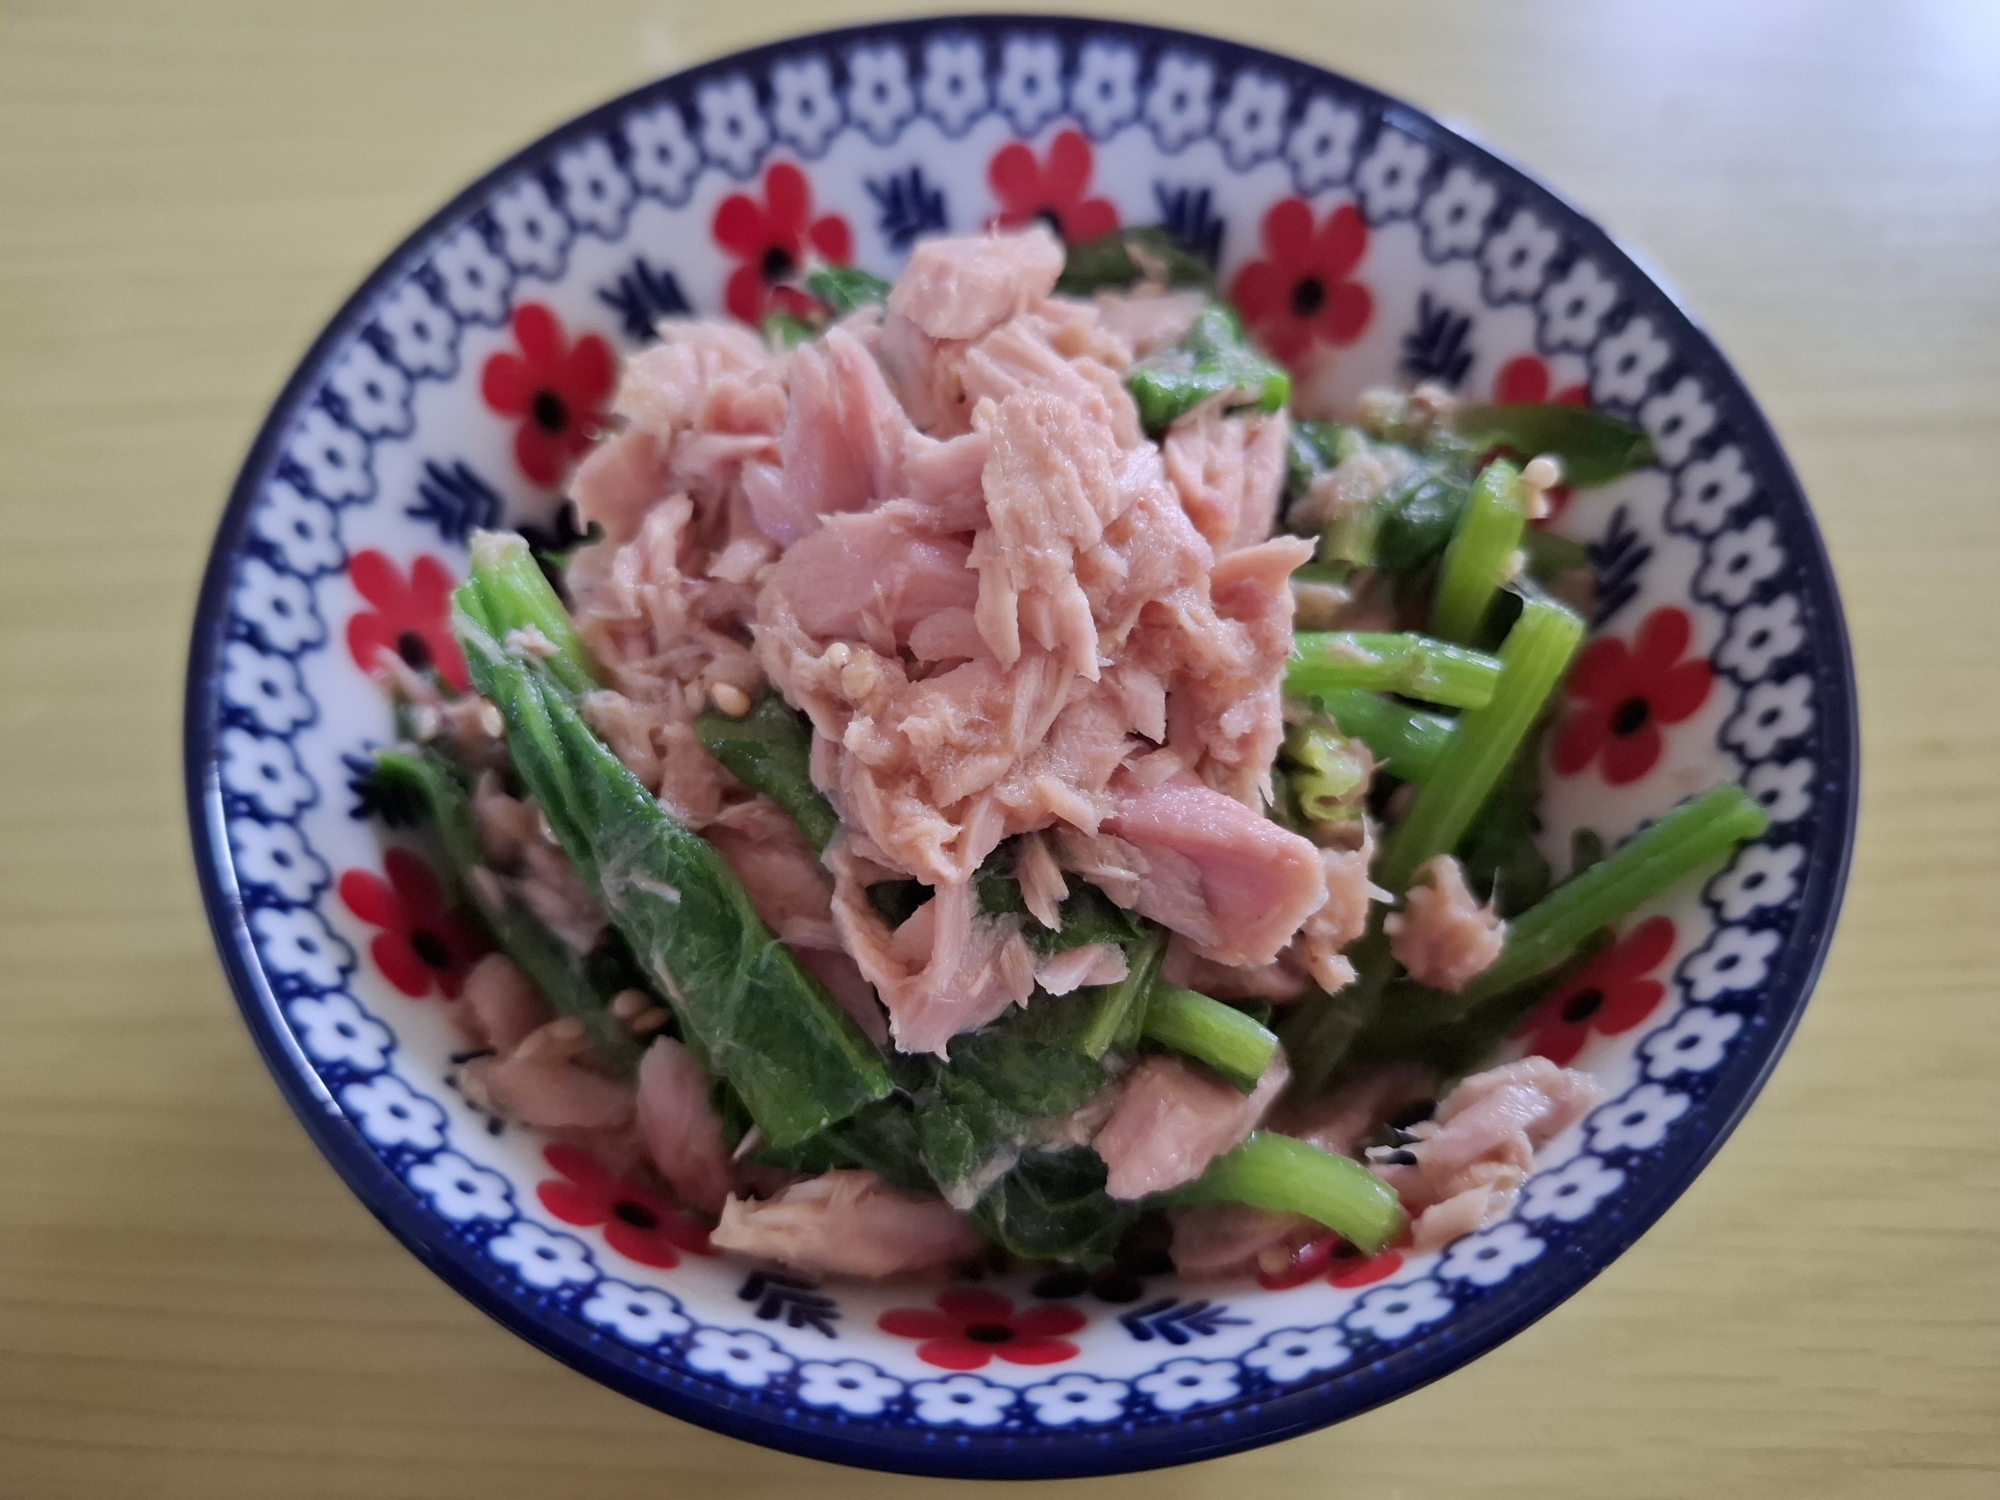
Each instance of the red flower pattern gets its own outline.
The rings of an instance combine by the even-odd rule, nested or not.
[[[1290,1262],[1277,1272],[1260,1272],[1257,1277],[1259,1285],[1267,1290],[1286,1290],[1324,1277],[1332,1285],[1345,1289],[1367,1286],[1392,1276],[1403,1265],[1403,1257],[1397,1249],[1388,1249],[1374,1256],[1366,1256],[1338,1236],[1328,1235],[1313,1240],[1294,1250]]]
[[[1583,649],[1569,672],[1565,691],[1574,704],[1555,737],[1552,764],[1560,775],[1576,775],[1601,756],[1603,778],[1609,786],[1623,786],[1641,779],[1657,764],[1665,748],[1662,728],[1689,719],[1708,698],[1714,676],[1707,660],[1683,657],[1693,636],[1689,615],[1676,606],[1656,608],[1641,624],[1632,647],[1616,636],[1596,639]]]
[[[1563,404],[1589,406],[1589,394],[1586,385],[1576,384],[1552,392],[1553,373],[1545,361],[1536,355],[1519,355],[1501,367],[1494,380],[1493,399],[1498,404]]]
[[[606,1240],[613,1250],[642,1265],[659,1268],[676,1267],[682,1254],[711,1255],[708,1229],[671,1206],[645,1187],[614,1175],[588,1153],[576,1147],[557,1144],[545,1148],[544,1160],[561,1178],[541,1182],[536,1194],[547,1211],[565,1223],[585,1227],[603,1225]]]
[[[1353,1254],[1346,1257],[1335,1256],[1327,1279],[1331,1285],[1345,1289],[1364,1287],[1385,1280],[1400,1270],[1404,1263],[1404,1257],[1398,1249],[1391,1248],[1369,1257]]]
[[[1265,259],[1246,263],[1233,278],[1228,296],[1274,358],[1296,367],[1319,341],[1340,347],[1354,342],[1366,328],[1374,310],[1368,288],[1349,278],[1369,246],[1367,224],[1352,204],[1341,205],[1316,228],[1311,207],[1299,198],[1287,198],[1274,205],[1264,217],[1261,232]]]
[[[1548,364],[1537,355],[1525,354],[1514,358],[1501,367],[1494,380],[1493,400],[1502,404],[1566,404],[1585,407],[1589,405],[1588,386],[1578,383],[1551,392],[1554,376]],[[1559,484],[1546,491],[1547,513],[1532,523],[1538,526],[1546,526],[1564,513],[1572,497],[1569,485]]]
[[[546,487],[559,483],[566,463],[587,451],[603,420],[603,406],[615,386],[616,362],[608,342],[596,334],[585,334],[570,344],[559,320],[546,305],[529,302],[514,310],[511,328],[518,352],[501,351],[489,356],[482,370],[482,396],[488,406],[501,416],[517,420],[514,448],[517,465],[532,482]]]
[[[1050,145],[1046,162],[1039,161],[1026,143],[1015,142],[999,150],[989,163],[988,180],[1003,207],[992,222],[1003,228],[1018,228],[1045,218],[1065,242],[1083,242],[1112,232],[1119,227],[1117,210],[1107,199],[1086,197],[1094,167],[1093,154],[1086,137],[1072,128],[1059,133]]]
[[[434,984],[448,1000],[457,998],[467,971],[485,949],[478,931],[461,913],[446,906],[438,879],[425,862],[407,850],[392,847],[384,857],[385,879],[363,870],[349,870],[341,876],[337,889],[344,904],[359,920],[382,929],[371,942],[370,953],[377,967],[403,993],[416,999],[431,994]]]
[[[462,654],[449,628],[450,595],[457,581],[441,561],[427,554],[415,558],[407,579],[384,553],[370,548],[352,556],[348,576],[359,594],[375,608],[358,612],[348,620],[346,635],[351,656],[364,671],[375,672],[385,651],[395,655],[416,672],[434,669],[455,691],[467,691],[469,678]]]
[[[1616,1035],[1635,1028],[1654,1012],[1665,996],[1665,985],[1649,976],[1672,949],[1676,936],[1673,922],[1658,915],[1642,923],[1626,937],[1598,952],[1539,1004],[1516,1034],[1529,1037],[1528,1052],[1567,1066],[1584,1048],[1593,1034]]]
[[[815,299],[785,283],[803,268],[808,247],[826,262],[844,266],[852,257],[851,229],[842,217],[832,214],[813,217],[810,183],[797,167],[780,161],[765,172],[763,203],[744,193],[733,194],[718,206],[712,225],[713,239],[741,262],[726,282],[725,304],[731,315],[754,326],[775,310],[803,317],[823,311]]]
[[[979,1370],[995,1357],[1017,1365],[1035,1366],[1057,1363],[1077,1355],[1078,1346],[1059,1336],[1084,1328],[1088,1318],[1072,1307],[1046,1302],[1015,1312],[1009,1298],[975,1288],[953,1288],[938,1294],[935,1308],[898,1308],[882,1314],[877,1326],[894,1336],[923,1340],[916,1352],[920,1360],[940,1368],[961,1371]]]

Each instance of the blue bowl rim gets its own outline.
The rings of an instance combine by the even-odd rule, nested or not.
[[[464,188],[402,240],[341,305],[303,355],[261,425],[220,516],[196,604],[184,706],[184,776],[197,876],[226,975],[257,1046],[289,1106],[348,1187],[412,1254],[467,1300],[538,1349],[632,1399],[716,1432],[800,1456],[879,1470],[937,1477],[1043,1479],[1131,1472],[1215,1458],[1318,1430],[1426,1386],[1510,1338],[1566,1301],[1650,1228],[1714,1157],[1759,1094],[1804,1012],[1830,947],[1851,863],[1859,796],[1859,721],[1851,646],[1826,546],[1791,464],[1748,388],[1674,289],[1588,215],[1469,132],[1329,68],[1204,33],[1108,19],[997,12],[902,19],[799,34],[728,54],[638,86],[542,134]],[[1151,47],[1191,43],[1221,60],[1336,83],[1419,141],[1470,154],[1520,198],[1557,218],[1610,266],[1626,266],[1654,291],[1676,321],[1682,348],[1735,394],[1760,471],[1790,493],[1804,526],[1786,535],[1798,552],[1800,587],[1830,634],[1814,666],[1822,728],[1820,828],[1793,938],[1771,972],[1767,990],[1793,996],[1785,1013],[1740,1051],[1712,1097],[1725,1100],[1699,1144],[1648,1175],[1651,1191],[1624,1206],[1566,1280],[1528,1299],[1488,1298],[1442,1332],[1396,1354],[1400,1380],[1356,1398],[1345,1379],[1309,1386],[1223,1416],[1145,1429],[988,1444],[940,1433],[852,1436],[838,1430],[790,1425],[766,1406],[668,1383],[548,1326],[497,1267],[485,1274],[430,1244],[436,1223],[338,1111],[300,1050],[256,959],[234,880],[218,782],[216,691],[233,567],[261,481],[293,414],[328,356],[431,237],[531,159],[609,123],[653,96],[685,91],[707,76],[758,65],[805,46],[919,38],[943,26],[987,35],[1025,27],[1066,35],[1113,34]]]

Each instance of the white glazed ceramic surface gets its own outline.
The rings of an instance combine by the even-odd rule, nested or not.
[[[1686,315],[1594,226],[1518,172],[1409,108],[1306,65],[1198,37],[1096,22],[982,19],[910,23],[786,42],[647,87],[553,133],[457,199],[380,268],[326,331],[272,412],[221,527],[196,632],[188,717],[190,798],[211,913],[243,1007],[287,1095],[354,1190],[441,1275],[525,1336],[607,1383],[682,1416],[753,1440],[842,1461],[953,1475],[1052,1475],[1112,1471],[1209,1456],[1332,1422],[1437,1376],[1532,1321],[1606,1264],[1681,1191],[1755,1093],[1804,1002],[1836,909],[1851,831],[1855,767],[1851,673],[1830,574],[1797,485],[1747,392]],[[1695,789],[1740,777],[1772,812],[1772,830],[1712,878],[1654,905],[1518,1041],[1590,1071],[1609,1101],[1547,1149],[1509,1219],[1434,1255],[1390,1255],[1282,1290],[1139,1275],[904,1286],[823,1285],[695,1250],[654,1199],[475,1112],[449,1086],[455,1044],[414,936],[437,927],[419,840],[384,834],[349,789],[362,755],[392,737],[389,712],[356,657],[411,631],[445,655],[442,588],[462,575],[470,527],[551,520],[565,443],[494,367],[562,400],[566,424],[605,399],[604,356],[638,348],[662,313],[761,313],[769,248],[791,243],[892,276],[913,238],[1040,214],[1077,233],[1163,221],[1233,286],[1318,280],[1326,310],[1303,322],[1248,295],[1250,322],[1315,368],[1314,397],[1337,402],[1373,383],[1435,378],[1473,399],[1579,399],[1638,420],[1656,439],[1660,466],[1572,499],[1557,526],[1590,547],[1602,600],[1547,771],[1545,843],[1559,870],[1580,827],[1615,843]]]

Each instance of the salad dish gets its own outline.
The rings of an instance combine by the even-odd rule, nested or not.
[[[1446,1372],[1569,1295],[1670,1203],[1748,1104],[1805,1000],[1836,910],[1853,818],[1852,687],[1836,598],[1805,504],[1754,406],[1703,336],[1598,230],[1520,174],[1415,112],[1320,70],[1210,40],[1105,22],[912,22],[778,44],[652,86],[559,130],[446,208],[353,299],[302,366],[252,453],[216,546],[190,670],[189,786],[210,912],[252,1030],[315,1139],[392,1230],[502,1321],[615,1387],[723,1431],[845,1462],[977,1476],[1090,1474],[1205,1457],[1333,1421]]]

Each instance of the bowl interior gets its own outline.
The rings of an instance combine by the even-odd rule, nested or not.
[[[1412,109],[1307,64],[1192,35],[1101,22],[995,18],[903,23],[789,40],[652,84],[560,128],[457,197],[375,272],[322,334],[271,411],[221,523],[196,625],[187,714],[188,791],[205,893],[234,987],[273,1072],[318,1143],[364,1201],[439,1274],[509,1326],[579,1369],[674,1414],[762,1443],[841,1461],[940,1474],[1063,1476],[1207,1457],[1326,1424],[1433,1379],[1547,1312],[1629,1244],[1689,1182],[1754,1096],[1804,1003],[1834,921],[1851,835],[1855,779],[1852,675],[1833,581],[1804,500],[1760,412],[1705,335],[1603,232],[1520,172]],[[1545,1151],[1510,1218],[1437,1254],[1342,1263],[1304,1285],[1185,1284],[1150,1267],[953,1287],[827,1285],[692,1251],[651,1219],[643,1194],[473,1110],[449,1085],[454,1044],[426,975],[398,958],[428,906],[421,842],[383,831],[351,788],[362,752],[393,737],[388,711],[354,657],[374,639],[442,641],[442,579],[462,577],[472,527],[553,522],[567,430],[485,379],[496,357],[524,363],[539,391],[588,407],[590,342],[629,353],[667,313],[760,316],[774,259],[812,251],[892,276],[914,238],[1041,215],[1079,237],[1116,224],[1160,223],[1215,265],[1267,338],[1299,354],[1312,400],[1336,407],[1373,383],[1435,379],[1473,399],[1582,400],[1637,420],[1655,437],[1660,466],[1568,501],[1555,528],[1587,546],[1599,578],[1600,671],[1578,684],[1545,782],[1543,843],[1559,872],[1585,829],[1610,845],[1713,780],[1741,778],[1774,815],[1766,837],[1630,924],[1590,988],[1538,1013],[1518,1043],[1589,1070],[1609,1101]],[[924,1310],[932,1335],[901,1338],[878,1323],[894,1308]]]

